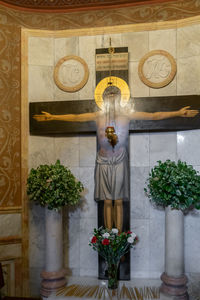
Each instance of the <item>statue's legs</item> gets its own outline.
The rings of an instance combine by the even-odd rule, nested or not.
[[[106,228],[111,229],[112,229],[114,222],[114,226],[120,231],[118,232],[122,232],[123,220],[123,203],[122,199],[120,199],[114,201],[114,206],[113,208],[112,201],[113,200],[104,200],[104,224]]]
[[[119,231],[120,234],[122,232],[123,222],[123,203],[122,199],[118,199],[120,200],[115,200],[114,203],[114,222],[115,226]]]
[[[104,224],[105,228],[112,229],[113,225],[113,211],[112,200],[104,200]]]

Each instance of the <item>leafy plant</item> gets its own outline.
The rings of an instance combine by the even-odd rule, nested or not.
[[[29,174],[27,181],[27,194],[29,195],[29,199],[42,206],[47,206],[51,210],[53,209],[58,210],[62,207],[66,205],[76,205],[80,200],[81,195],[79,194],[83,191],[83,186],[81,182],[76,180],[74,176],[68,168],[60,164],[58,159],[54,165],[41,165],[35,169],[32,168]]]
[[[200,176],[196,170],[190,165],[187,165],[186,163],[179,160],[177,163],[169,160],[167,160],[164,162],[158,161],[158,165],[153,168],[149,174],[149,178],[147,180],[147,188],[144,189],[148,196],[152,202],[159,206],[165,207],[170,205],[174,209],[184,210],[193,208],[200,209]]]

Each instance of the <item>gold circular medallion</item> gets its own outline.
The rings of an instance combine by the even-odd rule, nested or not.
[[[176,62],[172,55],[166,51],[162,50],[154,50],[148,53],[140,60],[138,68],[138,73],[140,78],[143,83],[152,88],[161,88],[169,84],[173,79],[176,73]]]
[[[81,58],[77,56],[71,55],[70,56],[66,56],[59,60],[55,67],[54,72],[54,79],[57,86],[64,91],[69,92],[75,92],[81,89],[87,82],[89,76],[89,72],[88,67],[85,61]]]
[[[102,96],[106,88],[110,86],[115,86],[119,88],[121,93],[121,106],[125,107],[124,106],[126,105],[130,98],[130,92],[128,84],[122,79],[118,77],[112,76],[108,76],[110,77],[106,77],[99,82],[96,87],[94,95],[97,106],[101,109],[103,109],[104,105],[103,97]]]

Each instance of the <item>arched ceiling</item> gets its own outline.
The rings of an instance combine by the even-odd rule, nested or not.
[[[90,10],[97,9],[116,8],[132,6],[150,5],[158,3],[168,3],[166,2],[172,3],[178,1],[170,0],[16,0],[0,0],[0,4],[17,9],[29,11],[48,12],[64,12],[71,11]]]

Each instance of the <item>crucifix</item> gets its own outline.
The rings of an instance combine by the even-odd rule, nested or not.
[[[123,83],[127,91],[126,82],[118,76],[108,76],[102,79],[106,83],[99,101],[97,100],[95,105],[94,100],[57,102],[42,102],[30,104],[30,130],[31,134],[40,135],[64,135],[70,133],[97,132],[98,147],[95,172],[95,199],[99,204],[98,226],[102,225],[108,228],[116,227],[120,231],[125,230],[129,230],[129,177],[128,154],[128,141],[129,131],[151,131],[191,129],[200,127],[199,118],[197,117],[200,98],[199,96],[186,96],[137,98],[126,101],[127,94],[121,87]],[[122,274],[121,279],[128,279],[126,270],[121,272]]]

